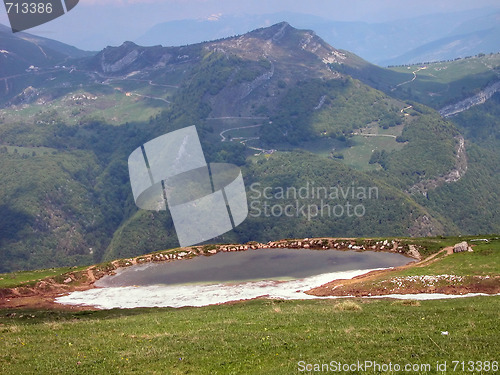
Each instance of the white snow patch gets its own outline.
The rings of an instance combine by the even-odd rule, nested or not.
[[[84,291],[79,291],[57,298],[56,302],[63,304],[93,306],[104,309],[119,308],[154,307],[168,307],[203,306],[241,300],[245,300],[262,297],[281,299],[303,299],[326,298],[331,297],[318,297],[306,294],[303,292],[322,285],[336,279],[347,279],[376,270],[386,269],[384,268],[375,269],[347,271],[323,274],[290,281],[263,280],[229,284],[230,283],[185,285],[161,285],[102,288],[97,288]]]
[[[236,283],[165,285],[96,288],[84,291],[78,291],[56,298],[56,302],[69,305],[91,306],[103,309],[149,307],[173,307],[177,308],[189,306],[199,307],[241,300],[247,300],[259,297],[290,300],[303,299],[347,298],[334,296],[321,297],[305,294],[305,291],[315,288],[337,279],[349,279],[376,270],[381,270],[386,268],[346,271],[318,275],[296,280],[286,281],[267,280]],[[370,296],[365,298],[383,298],[429,300],[472,297],[479,296],[490,296],[483,293],[472,293],[460,295],[452,295],[435,293],[423,294],[394,294],[379,296]]]
[[[409,300],[411,299],[416,300],[431,300],[444,299],[461,298],[481,296],[491,296],[493,295],[482,293],[470,293],[459,295],[446,294],[436,293],[421,293],[417,294],[394,294],[379,296],[371,296],[366,298],[389,298]],[[496,296],[500,295],[500,294],[493,294]]]

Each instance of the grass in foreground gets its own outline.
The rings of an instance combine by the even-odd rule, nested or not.
[[[89,312],[0,311],[0,373],[5,374],[203,374],[283,374],[299,373],[298,362],[313,363],[375,361],[380,364],[431,364],[431,371],[418,373],[436,373],[436,361],[468,361],[498,361],[499,315],[500,297],[479,297],[452,300],[412,302],[377,300],[252,301],[244,303],[199,308],[114,310]]]
[[[74,272],[88,268],[84,266],[82,267],[75,267],[55,268],[39,270],[29,271],[22,271],[3,274],[0,274],[0,288],[12,288],[22,286],[34,286],[37,282],[50,277],[60,276],[72,271]]]
[[[472,275],[482,276],[491,275],[500,275],[500,240],[490,240],[490,242],[468,242],[473,245],[473,252],[454,253],[440,260],[425,267],[419,268],[413,268],[407,269],[401,273],[406,276],[419,275],[428,275],[451,274],[463,276]]]

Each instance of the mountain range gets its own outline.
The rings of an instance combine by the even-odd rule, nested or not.
[[[500,31],[500,13],[494,9],[482,9],[473,11],[429,15],[410,18],[403,14],[400,20],[378,23],[334,21],[325,17],[284,12],[262,15],[218,15],[208,19],[171,21],[155,25],[134,41],[141,45],[184,45],[247,33],[248,30],[269,26],[283,20],[299,28],[312,29],[329,44],[354,53],[368,61],[382,66],[417,63],[445,60],[485,53],[500,51],[500,42],[497,37]]]
[[[92,55],[92,53],[80,50],[72,46],[49,39],[22,32],[13,34],[10,28],[0,24],[0,45],[2,48],[0,70],[0,75],[4,77],[9,74],[22,73],[31,66],[45,67],[66,61],[71,58],[77,58]]]
[[[0,57],[8,61],[0,72],[0,170],[3,177],[0,181],[0,272],[77,264],[87,264],[179,246],[170,213],[138,210],[133,201],[126,162],[130,153],[154,137],[195,124],[208,161],[238,164],[243,169],[250,213],[244,224],[212,241],[219,242],[269,241],[284,238],[327,236],[423,236],[500,233],[500,127],[497,113],[498,93],[482,104],[462,111],[452,118],[443,118],[437,110],[480,92],[499,80],[500,55],[489,54],[433,64],[386,68],[373,65],[347,50],[335,48],[310,30],[298,30],[285,21],[241,35],[197,44],[174,47],[145,47],[129,42],[94,53],[86,53],[52,41],[0,34]],[[304,198],[279,194],[280,190],[298,191],[302,188],[308,192]],[[298,206],[293,215],[275,214],[285,206]],[[310,211],[323,205],[326,212]],[[326,196],[323,189],[340,194]]]

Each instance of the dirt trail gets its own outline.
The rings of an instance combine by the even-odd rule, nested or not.
[[[227,139],[224,135],[224,133],[234,130],[237,130],[251,128],[260,127],[264,125],[262,124],[258,124],[256,125],[252,125],[237,127],[226,129],[220,132],[219,135],[222,139],[221,138],[221,142],[225,142]],[[251,138],[254,139],[259,139],[257,138]]]
[[[398,87],[402,85],[407,84],[412,82],[417,78],[417,74],[416,74],[418,71],[427,69],[427,67],[420,67],[411,73],[414,75],[412,79],[401,83],[395,86],[391,91],[393,91]]]
[[[421,261],[417,264],[414,266],[421,267],[426,266],[434,262],[436,259],[435,258],[439,255],[445,252],[446,252],[446,256],[453,254],[453,246],[449,246],[451,247],[446,247],[436,253],[431,255],[425,259]],[[433,262],[430,261],[434,259],[435,259]]]
[[[171,102],[166,99],[163,98],[150,96],[137,93],[133,92],[131,92],[128,94],[135,96],[151,99],[155,100],[159,100],[164,102],[168,104],[171,104]]]
[[[352,288],[357,284],[378,279],[382,276],[388,276],[394,273],[410,268],[427,266],[438,260],[437,257],[441,254],[445,253],[447,256],[453,253],[453,247],[446,247],[441,250],[420,261],[407,264],[402,266],[384,270],[371,271],[371,272],[349,279],[339,279],[323,285],[305,293],[318,296],[334,295],[333,291],[338,288],[348,286]]]
[[[93,268],[88,268],[87,271],[87,276],[90,283],[93,284],[96,280],[94,273],[92,269]]]
[[[353,135],[365,136],[370,137],[388,137],[396,139],[397,137],[398,136],[386,134],[376,134],[362,133],[354,132]]]
[[[268,150],[252,146],[247,145],[246,142],[254,140],[259,140],[261,137],[240,137],[238,138],[231,138],[239,141],[239,142],[247,147],[252,150],[259,151],[259,155],[263,153],[267,153],[270,154],[275,152],[275,149],[270,149]],[[229,139],[223,134],[233,130],[235,130],[260,127],[265,124],[258,124],[254,125],[243,126],[226,129],[220,132],[219,135],[221,138],[221,142],[225,142]],[[223,118],[210,118],[211,120],[218,119],[230,119],[230,117]],[[256,119],[258,117],[248,117],[252,119]]]

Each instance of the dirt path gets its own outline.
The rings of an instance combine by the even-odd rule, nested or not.
[[[275,152],[276,150],[272,149],[268,150],[252,146],[247,145],[246,142],[254,140],[259,140],[261,137],[240,137],[236,138],[231,138],[237,140],[242,144],[250,149],[260,152],[257,155],[264,153],[268,153],[270,154]],[[221,142],[225,142],[228,138],[224,136],[224,133],[234,130],[244,129],[251,128],[260,127],[265,124],[257,124],[255,125],[251,125],[247,126],[237,127],[226,129],[220,132],[219,135],[222,139],[221,138]],[[210,118],[210,120],[225,119],[233,119],[233,117],[223,117],[219,118]],[[246,119],[256,119],[259,117],[249,117]],[[241,116],[237,118],[242,118]]]
[[[400,112],[403,113],[407,110],[413,108],[413,107],[414,106],[410,105],[404,108],[402,108]]]
[[[350,287],[350,289],[355,289],[356,284],[364,283],[364,282],[377,280],[383,276],[388,276],[399,271],[411,268],[428,266],[438,260],[437,257],[441,254],[446,253],[447,256],[453,253],[453,247],[447,247],[431,255],[423,260],[416,262],[412,262],[402,266],[389,269],[373,271],[350,279],[339,279],[310,290],[306,292],[307,294],[319,296],[335,295],[333,291],[341,287]]]
[[[418,71],[427,69],[427,67],[421,67],[412,72],[414,76],[413,77],[412,79],[401,83],[395,86],[391,91],[393,91],[398,87],[402,85],[407,84],[413,82],[417,78],[417,74],[416,74]]]
[[[137,93],[133,92],[131,92],[128,94],[136,96],[150,99],[163,101],[164,102],[168,104],[171,104],[171,102],[166,99],[163,98],[150,96]]]
[[[227,129],[220,132],[219,135],[222,139],[221,142],[225,142],[227,139],[223,134],[229,131],[236,130],[251,128],[260,127],[264,125],[262,124],[256,124],[258,125],[253,125],[238,127]],[[255,139],[259,139],[257,138],[252,138]]]
[[[398,137],[394,135],[384,134],[377,134],[359,133],[355,132],[352,134],[361,136],[376,137],[388,137],[396,139]]]
[[[443,249],[436,253],[431,255],[425,259],[421,261],[416,265],[414,266],[421,267],[426,266],[429,264],[433,263],[435,260],[432,263],[431,260],[435,259],[438,255],[443,253],[446,252],[446,256],[453,254],[453,247],[451,246]]]
[[[92,270],[90,269],[91,268],[87,269],[87,276],[90,283],[94,283],[96,280],[95,276]]]
[[[434,293],[458,295],[471,293],[500,294],[500,276],[478,276],[470,275],[466,276],[444,275],[401,276],[399,271],[412,268],[427,266],[453,253],[453,247],[447,247],[421,261],[392,269],[375,271],[346,280],[336,280],[306,292],[307,294],[324,297],[329,296],[352,296],[356,297],[377,296],[382,297],[392,294],[430,294]],[[436,280],[444,280],[443,284],[435,284]],[[426,282],[430,279],[435,281]]]

